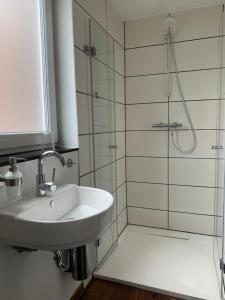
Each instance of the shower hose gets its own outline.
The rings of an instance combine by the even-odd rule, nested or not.
[[[170,28],[168,30],[168,46],[170,46],[171,52],[174,68],[176,79],[178,89],[183,107],[185,111],[188,122],[193,136],[193,142],[190,148],[185,150],[184,150],[180,144],[179,139],[179,131],[177,128],[174,132],[174,130],[171,131],[172,141],[173,146],[180,152],[186,155],[193,153],[196,148],[197,144],[197,139],[196,134],[192,120],[185,100],[180,80],[178,70],[175,51],[173,34]],[[168,73],[170,76],[170,72],[168,68]],[[169,90],[169,85],[168,88]]]

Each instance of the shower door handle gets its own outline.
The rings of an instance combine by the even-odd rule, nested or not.
[[[109,145],[109,149],[118,149],[118,145]]]
[[[223,146],[219,146],[218,144],[218,146],[216,145],[214,146],[212,146],[212,150],[223,150]]]

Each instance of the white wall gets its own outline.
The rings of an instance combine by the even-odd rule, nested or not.
[[[128,203],[128,223],[207,234],[213,234],[215,177],[215,152],[210,147],[216,144],[217,113],[220,95],[218,94],[220,65],[219,52],[219,27],[222,15],[222,6],[216,6],[175,13],[176,20],[175,39],[175,48],[180,78],[186,100],[196,131],[198,143],[196,149],[193,154],[186,156],[180,153],[172,146],[171,137],[166,130],[152,130],[152,124],[158,122],[180,122],[187,125],[187,120],[180,99],[176,84],[175,77],[173,81],[173,93],[169,103],[166,92],[166,55],[164,16],[157,16],[125,22],[126,56],[126,139]],[[192,136],[190,130],[180,134],[180,143],[186,149],[191,146]]]
[[[53,259],[53,253],[44,251],[20,254],[11,248],[0,244],[0,260],[1,264],[0,273],[0,298],[6,300],[12,300],[16,299],[21,300],[41,300],[48,300],[52,299],[57,300],[69,300],[76,289],[79,285],[79,282],[75,282],[72,278],[70,274],[65,274],[57,268]],[[71,158],[77,163],[71,169],[62,167],[56,159],[46,159],[45,166],[49,172],[45,171],[46,175],[50,176],[53,166],[56,167],[56,184],[71,183],[78,184],[78,153],[75,152],[64,154],[65,159]],[[18,168],[23,174],[23,194],[35,192],[37,168],[37,160],[34,160],[18,164]],[[3,191],[0,187],[0,204],[3,200]],[[8,169],[5,167],[0,169],[0,173],[1,173]]]

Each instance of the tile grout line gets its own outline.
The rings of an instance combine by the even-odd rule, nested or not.
[[[207,71],[211,71],[215,70],[214,71],[222,69],[222,70],[225,69],[225,65],[224,67],[218,67],[208,68],[196,69],[184,70],[178,71],[179,75],[181,73],[187,73],[198,72]],[[143,77],[152,76],[163,75],[167,75],[167,73],[165,72],[159,72],[155,73],[142,74],[130,75],[126,75],[126,78],[134,78]],[[175,74],[174,70],[173,72],[172,70],[171,74]]]
[[[201,188],[218,189],[223,189],[223,187],[215,186],[205,186],[197,185],[185,184],[169,183],[169,184],[170,186],[185,187]],[[168,183],[158,182],[139,181],[133,180],[128,180],[127,183],[145,184],[154,185],[162,185],[167,186],[168,184]]]
[[[191,212],[175,210],[169,210],[169,212],[180,214],[180,213],[183,214],[194,215],[210,217],[214,217],[223,218],[223,216],[212,214],[199,213],[195,212]],[[128,208],[140,209],[154,211],[168,212],[168,210],[167,209],[163,209],[157,208],[147,207],[137,206],[129,205]],[[168,230],[170,230],[169,228]]]
[[[204,40],[213,39],[217,39],[225,36],[225,35],[214,35],[216,36],[211,36],[199,38],[190,39],[177,41],[174,41],[175,44],[185,43],[192,42],[200,41]],[[137,49],[148,48],[160,46],[165,46],[168,44],[164,43],[160,43],[156,44],[152,44],[139,46],[125,48],[125,51],[133,50]]]

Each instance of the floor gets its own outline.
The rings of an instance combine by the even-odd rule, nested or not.
[[[206,236],[143,227],[128,225],[120,238],[118,245],[111,254],[95,273],[95,277],[113,281],[148,290],[184,299],[196,299],[219,300],[220,298],[213,258],[213,238]]]
[[[107,281],[99,279],[94,279],[90,284],[83,295],[79,300],[177,300],[177,298],[172,297],[153,293],[148,291],[143,290],[133,287]]]

